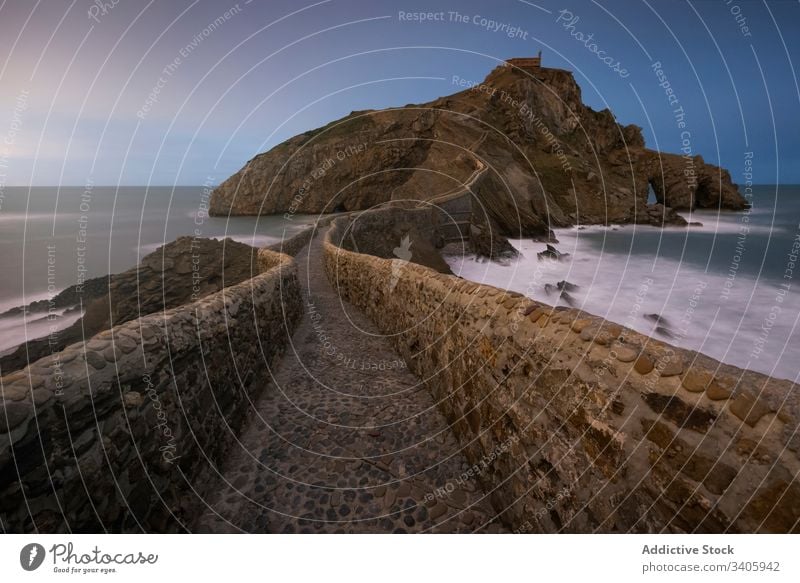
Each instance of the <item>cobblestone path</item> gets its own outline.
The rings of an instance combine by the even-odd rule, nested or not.
[[[306,312],[282,361],[274,369],[274,383],[265,389],[222,469],[223,476],[209,489],[213,494],[193,530],[200,532],[340,533],[465,532],[498,532],[502,529],[476,480],[459,478],[468,465],[453,434],[424,387],[365,316],[341,300],[327,280],[322,265],[322,234],[296,256],[306,301]]]

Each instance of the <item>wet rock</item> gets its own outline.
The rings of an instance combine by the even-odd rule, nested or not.
[[[644,314],[643,317],[648,320],[657,324],[668,326],[669,324],[668,320],[662,316],[654,313]]]
[[[672,330],[664,326],[657,326],[654,331],[655,333],[670,339],[674,339],[675,336]]]
[[[507,238],[500,234],[500,230],[491,220],[488,224],[482,224],[472,223],[469,227],[469,240],[470,250],[478,257],[484,257],[496,261],[506,261],[514,258],[518,256],[518,252],[510,243]]]
[[[546,233],[534,235],[531,239],[532,242],[543,243],[547,243],[558,244],[559,242],[554,232],[548,229]]]
[[[557,282],[556,286],[559,290],[569,292],[573,292],[578,290],[581,287],[565,280]]]
[[[565,261],[570,255],[569,253],[563,253],[557,250],[553,245],[547,244],[546,246],[546,250],[541,252],[537,253],[537,257],[540,261],[543,260]]]
[[[634,223],[649,225],[656,227],[671,226],[687,226],[687,221],[675,210],[657,203],[637,208],[637,212],[635,216]]]
[[[572,306],[576,305],[577,302],[575,298],[568,293],[564,291],[563,290],[560,294],[560,299],[566,303],[567,305]]]

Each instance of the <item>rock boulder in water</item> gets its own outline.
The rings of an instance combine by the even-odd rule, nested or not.
[[[579,286],[565,280],[561,280],[556,285],[558,289],[567,292],[573,292],[578,290]]]
[[[550,260],[561,261],[565,259],[571,255],[568,253],[563,253],[557,250],[553,245],[547,244],[546,249],[547,250],[537,253],[537,258],[540,260]]]

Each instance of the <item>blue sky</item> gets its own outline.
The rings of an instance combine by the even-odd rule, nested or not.
[[[793,1],[609,1],[529,2],[520,0],[395,2],[333,0],[320,2],[175,0],[168,2],[121,0],[102,11],[93,1],[39,2],[7,0],[0,9],[0,186],[69,184],[186,185],[223,180],[251,157],[302,131],[319,126],[355,110],[418,103],[457,91],[452,76],[480,81],[502,59],[543,52],[545,65],[573,70],[587,103],[598,110],[609,106],[620,122],[642,125],[649,146],[676,153],[682,147],[681,132],[688,129],[692,151],[730,169],[735,182],[740,180],[746,152],[753,152],[755,183],[800,183],[800,93],[794,65],[800,55],[800,3]],[[652,64],[657,63],[684,110],[686,127],[681,130]],[[410,21],[399,13],[437,13],[436,20]],[[599,51],[627,71],[624,77],[597,57]],[[589,46],[579,37],[594,34]]]

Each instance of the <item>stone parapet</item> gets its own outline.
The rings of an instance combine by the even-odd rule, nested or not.
[[[296,268],[291,257],[264,248],[258,251],[257,264],[262,271],[253,278],[177,308],[159,312],[119,325],[0,379],[0,523],[4,532],[181,532],[204,508],[204,487],[216,473],[225,451],[233,442],[256,395],[269,382],[271,365],[284,349],[303,308]]]
[[[573,309],[550,307],[515,293],[445,275],[419,265],[367,255],[337,246],[347,226],[345,218],[335,221],[326,236],[325,260],[328,276],[343,298],[367,313],[429,389],[460,440],[471,466],[469,475],[480,480],[505,524],[519,532],[798,532],[800,528],[800,437],[798,427],[800,394],[793,383],[726,365],[700,354],[672,346],[590,314]]]

